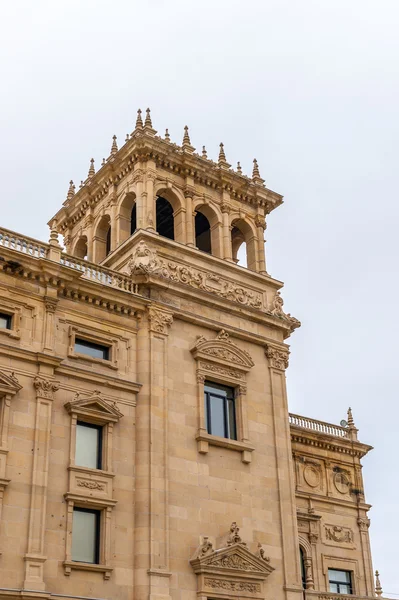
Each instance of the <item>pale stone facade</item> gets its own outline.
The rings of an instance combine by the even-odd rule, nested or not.
[[[221,144],[218,164],[194,152],[186,127],[181,148],[155,133],[148,110],[144,124],[139,113],[135,130],[119,151],[114,137],[110,156],[96,174],[92,160],[88,177],[76,194],[72,181],[65,204],[50,222],[51,234],[48,244],[0,229],[0,318],[0,506],[0,597],[129,599],[142,600],[247,599],[302,600],[305,585],[307,597],[331,598],[329,569],[350,573],[352,594],[359,598],[381,595],[380,584],[374,585],[360,459],[371,449],[358,441],[352,414],[340,427],[288,414],[285,379],[289,350],[285,341],[301,323],[283,310],[282,283],[267,275],[264,246],[265,219],[283,198],[265,187],[255,160],[252,179],[229,167]],[[234,434],[215,435],[210,432],[210,406],[203,400],[212,384],[232,391]],[[83,509],[98,517],[95,561],[76,560],[73,527],[75,511]],[[83,422],[101,430],[101,465],[82,466],[77,459],[77,429]],[[237,249],[245,241],[248,269],[237,265]],[[85,344],[103,355],[87,355]],[[65,253],[58,242],[58,234],[64,235]]]

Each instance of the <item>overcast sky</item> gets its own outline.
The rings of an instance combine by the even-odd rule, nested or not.
[[[114,132],[120,143],[134,127],[137,108],[151,107],[154,127],[162,134],[168,126],[172,140],[181,143],[184,125],[189,124],[192,143],[199,149],[205,144],[210,158],[217,158],[219,143],[223,140],[228,161],[235,165],[240,159],[244,172],[250,173],[254,156],[269,187],[285,196],[285,204],[269,216],[266,247],[269,274],[286,282],[283,294],[286,309],[302,321],[302,328],[292,336],[288,384],[290,411],[339,424],[351,404],[361,440],[376,447],[363,461],[367,500],[373,504],[371,534],[374,568],[379,568],[384,591],[399,594],[397,498],[399,494],[397,447],[399,417],[398,398],[399,369],[397,349],[399,287],[397,274],[399,201],[397,176],[399,119],[399,2],[395,0],[202,0],[136,1],[132,0],[5,1],[0,2],[0,124],[1,226],[48,241],[47,222],[65,199],[69,180],[85,180],[92,155],[98,168],[103,156],[108,156]]]

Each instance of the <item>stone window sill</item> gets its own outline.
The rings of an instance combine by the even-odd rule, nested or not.
[[[66,576],[70,575],[72,570],[76,570],[96,572],[103,573],[104,579],[109,579],[113,570],[113,568],[108,565],[96,564],[80,562],[70,561],[64,561],[64,572]]]
[[[104,366],[114,370],[118,370],[118,366],[117,363],[104,359],[91,357],[83,353],[79,353],[71,352],[68,356],[69,358],[83,360],[87,362],[93,363],[95,364]]]
[[[216,446],[238,451],[242,453],[242,463],[250,463],[252,458],[251,455],[255,448],[249,443],[211,435],[201,430],[196,437],[199,452],[204,454],[209,452],[209,446]]]
[[[0,334],[7,336],[13,339],[20,339],[20,333],[14,329],[0,328]]]

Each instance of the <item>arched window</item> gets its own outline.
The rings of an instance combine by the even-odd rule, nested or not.
[[[195,216],[195,233],[196,247],[200,250],[210,254],[212,253],[211,234],[210,224],[208,218],[201,212],[197,212]]]
[[[111,230],[110,219],[109,215],[104,215],[100,220],[96,228],[94,238],[93,236],[94,254],[94,261],[98,263],[102,262],[111,251]]]
[[[158,197],[156,201],[156,230],[160,235],[169,239],[173,240],[175,239],[174,230],[174,223],[173,208],[169,201],[162,197]]]
[[[232,256],[234,261],[239,264],[244,262],[244,254],[241,248],[244,244],[246,260],[246,264],[241,264],[251,270],[256,271],[257,267],[257,239],[256,234],[248,223],[242,219],[235,219],[232,223],[231,237],[232,249]]]
[[[87,259],[88,248],[87,247],[87,237],[85,236],[81,236],[75,245],[73,255],[79,258],[83,259]]]

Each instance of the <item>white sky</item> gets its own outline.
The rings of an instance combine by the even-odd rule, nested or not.
[[[189,125],[192,144],[199,149],[205,144],[211,158],[217,158],[219,141],[224,141],[227,158],[233,165],[240,159],[244,172],[250,173],[255,155],[268,187],[285,195],[285,204],[270,216],[266,239],[268,270],[275,277],[285,281],[285,308],[303,322],[292,338],[288,384],[290,411],[338,423],[351,404],[361,440],[376,446],[364,463],[367,500],[373,504],[371,533],[374,567],[380,570],[384,591],[399,594],[397,502],[399,490],[396,439],[399,424],[397,333],[398,280],[397,275],[399,209],[397,183],[399,112],[399,4],[397,0],[227,0],[192,2],[181,0],[137,2],[133,0],[45,0],[0,2],[0,120],[1,225],[47,241],[47,222],[65,200],[69,179],[85,179],[92,155],[98,168],[103,156],[108,156],[114,132],[121,143],[134,126],[137,108],[151,107],[154,127],[161,133],[168,127],[173,141],[181,142],[185,123]]]

